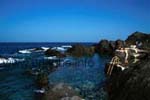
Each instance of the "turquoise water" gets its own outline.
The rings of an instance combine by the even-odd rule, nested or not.
[[[25,61],[16,63],[14,64],[8,64],[0,65],[0,100],[35,100],[33,91],[35,88],[34,77],[24,74],[25,71],[30,68],[40,68],[45,67],[45,63],[43,58],[44,56],[43,52],[39,52],[28,54],[21,54],[17,53],[18,50],[22,50],[22,49],[38,47],[45,46],[51,47],[57,45],[48,43],[44,44],[38,44],[32,43],[34,44],[9,44],[5,45],[1,43],[0,48],[2,52],[0,53],[2,56],[9,57],[24,59],[25,59]],[[95,100],[99,100],[100,99],[96,99],[98,95],[100,98],[100,94],[96,92],[99,87],[101,86],[105,79],[104,73],[103,71],[105,62],[109,61],[109,57],[101,57],[96,54],[93,57],[89,58],[84,58],[86,57],[75,59],[77,58],[69,57],[65,58],[61,61],[65,61],[63,60],[68,59],[73,63],[77,63],[77,65],[71,65],[63,64],[58,67],[58,69],[50,74],[49,75],[49,81],[54,84],[57,83],[62,83],[62,82],[72,86],[74,89],[78,89],[79,90],[81,95],[88,99],[90,97],[87,97],[92,95]],[[56,44],[59,45],[63,45],[61,44]]]

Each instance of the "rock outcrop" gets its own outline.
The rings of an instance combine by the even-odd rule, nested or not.
[[[150,58],[145,59],[135,64],[129,66],[129,68],[123,71],[122,71],[119,69],[115,69],[115,70],[112,75],[112,76],[107,79],[106,89],[108,93],[109,97],[109,100],[150,100],[150,94],[149,96],[150,90]]]
[[[101,40],[95,47],[95,52],[101,55],[112,55],[117,47],[120,46],[125,46],[125,44],[123,40],[110,41],[106,40]]]
[[[142,54],[139,59],[141,60],[137,61],[139,62],[133,63],[133,59],[129,59],[129,61],[128,68],[122,71],[121,68],[114,66],[114,68],[112,72],[111,76],[107,76],[106,85],[106,90],[108,93],[109,99],[107,100],[150,100],[150,94],[149,96],[150,90],[150,52],[145,52],[147,53]],[[141,48],[148,51],[150,47],[150,34],[147,34],[139,32],[135,32],[127,38],[126,42],[127,46],[126,44],[127,48],[128,46],[137,44],[137,41],[142,43]],[[106,74],[108,69],[108,64],[106,64],[105,71]]]
[[[113,53],[113,49],[110,44],[108,40],[101,40],[96,46],[95,51],[100,54],[112,54]]]
[[[150,34],[148,34],[140,32],[135,32],[129,36],[126,40],[126,44],[128,45],[132,45],[135,44],[133,45],[140,44],[142,48],[149,49],[150,47]]]
[[[78,44],[74,45],[73,44],[72,48],[68,49],[67,52],[69,55],[76,57],[90,56],[94,55],[94,47],[88,47]]]
[[[48,56],[52,56],[61,57],[65,57],[65,54],[63,54],[60,52],[55,50],[49,49],[45,51],[45,55]]]
[[[120,40],[113,41],[109,41],[105,39],[101,40],[98,44],[95,45],[95,49],[96,53],[100,53],[98,54],[103,55],[105,54],[107,55],[111,55],[115,52],[114,51],[118,46],[127,47],[131,45],[135,45],[139,46],[138,45],[142,48],[150,50],[150,34],[148,34],[140,32],[136,32],[132,33],[125,41],[118,39]]]

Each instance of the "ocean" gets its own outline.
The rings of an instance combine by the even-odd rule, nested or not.
[[[27,50],[32,50],[33,48],[50,47],[50,48],[55,47],[59,47],[65,45],[72,45],[77,43],[0,43],[0,100],[34,100],[35,98],[34,92],[35,88],[35,86],[34,77],[30,76],[29,76],[25,74],[26,70],[33,68],[41,68],[46,67],[45,61],[48,61],[48,59],[45,59],[44,53],[43,51],[39,51],[37,52],[33,51],[27,52]],[[66,57],[61,60],[64,61],[68,60],[72,61],[72,59],[75,63],[82,62],[86,62],[83,64],[84,63],[77,64],[79,65],[74,64],[73,66],[65,65],[60,65],[56,70],[52,72],[48,75],[49,79],[49,82],[54,84],[59,83],[65,83],[73,87],[73,88],[77,88],[79,89],[81,93],[80,94],[87,100],[91,100],[88,98],[92,96],[93,100],[104,100],[106,99],[104,95],[104,93],[100,93],[103,91],[98,91],[98,89],[102,87],[105,81],[104,68],[105,63],[109,61],[111,57],[105,56],[100,56],[97,54],[93,54],[95,55],[89,58],[82,57],[82,58],[75,59],[72,57]],[[79,43],[88,46],[94,45],[94,43]],[[87,62],[84,61],[86,60]]]

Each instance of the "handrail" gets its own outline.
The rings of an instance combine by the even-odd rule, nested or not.
[[[115,64],[119,64],[120,61],[119,58],[120,57],[114,56],[111,61],[111,63],[108,68],[107,75],[111,75]]]

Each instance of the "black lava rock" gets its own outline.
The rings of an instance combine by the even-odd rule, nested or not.
[[[109,41],[107,40],[101,40],[96,46],[95,51],[100,54],[112,54],[113,52],[113,47],[111,47],[111,45]]]
[[[132,45],[130,44],[134,45],[133,44],[141,43],[142,48],[146,48],[144,49],[149,48],[150,48],[150,34],[139,32],[135,32],[129,36],[126,40],[127,45]]]
[[[63,54],[60,52],[55,50],[49,49],[46,51],[45,50],[45,55],[48,56],[52,56],[61,57],[65,57],[65,54]]]
[[[129,66],[129,68],[123,71],[118,72],[120,73],[114,72],[116,74],[114,74],[107,79],[107,81],[106,88],[109,96],[109,100],[150,100],[150,94],[149,96],[150,90],[150,58],[146,58],[148,59],[141,60],[140,62]]]
[[[67,52],[69,55],[76,57],[82,57],[87,56],[88,57],[93,55],[95,50],[94,51],[94,47],[89,47],[78,44],[74,45],[73,44],[72,48],[68,49]]]

